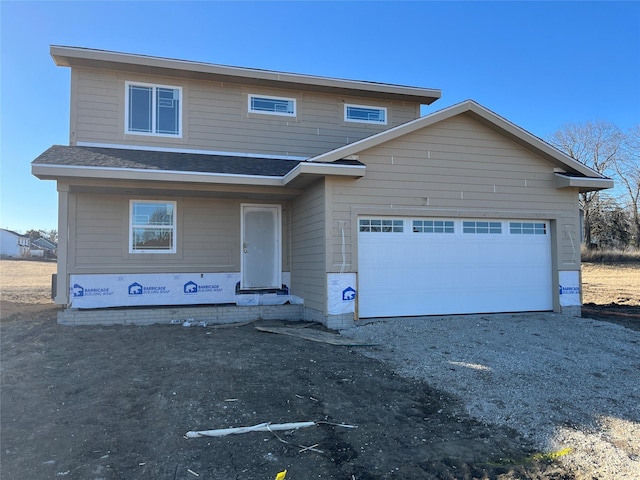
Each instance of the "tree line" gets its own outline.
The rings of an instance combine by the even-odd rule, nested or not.
[[[549,138],[549,142],[572,158],[615,181],[616,189],[579,193],[579,202],[583,217],[583,241],[587,250],[604,249],[627,249],[640,250],[640,124],[624,130],[609,122],[597,121],[598,122],[569,123],[562,126]]]

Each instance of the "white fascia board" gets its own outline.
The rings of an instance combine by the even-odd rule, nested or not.
[[[267,186],[282,186],[282,177],[269,177],[254,175],[175,171],[122,168],[111,168],[87,166],[48,165],[32,164],[32,174],[37,177],[49,177],[53,178],[62,177],[124,180],[162,181],[169,182],[198,183]]]
[[[366,166],[362,165],[352,165],[330,164],[314,163],[304,162],[299,164],[295,167],[283,177],[283,185],[287,185],[300,175],[336,176],[363,177],[366,171]]]
[[[555,182],[556,188],[579,188],[581,192],[593,191],[614,188],[614,180],[607,178],[578,177],[567,176],[560,173],[555,173]]]
[[[300,175],[307,174],[322,176],[338,176],[361,177],[365,175],[366,166],[360,165],[310,164],[306,162],[298,165],[284,176],[274,176],[270,177],[255,175],[215,173],[156,170],[124,168],[112,168],[89,166],[81,166],[32,164],[32,174],[39,178],[87,178],[111,180],[131,180],[218,184],[281,187],[286,185]]]
[[[155,147],[132,145],[109,144],[90,142],[77,142],[75,146],[82,147],[110,148],[114,149],[135,150],[174,153],[182,153],[197,154],[226,156],[248,158],[258,158],[303,161],[309,157],[283,155],[265,154],[242,152],[218,151],[192,149],[165,147]]]

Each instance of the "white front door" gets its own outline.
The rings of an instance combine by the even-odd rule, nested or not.
[[[281,288],[281,209],[279,205],[264,205],[242,204],[241,240],[241,289],[262,289]]]

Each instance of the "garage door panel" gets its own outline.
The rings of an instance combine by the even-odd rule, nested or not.
[[[381,316],[407,316],[537,310],[550,310],[552,306],[550,234],[545,223],[545,234],[527,235],[515,235],[509,232],[509,221],[500,221],[502,230],[500,234],[462,234],[462,220],[455,220],[455,233],[417,233],[411,230],[411,219],[405,219],[404,232],[359,232],[359,313],[362,318]]]

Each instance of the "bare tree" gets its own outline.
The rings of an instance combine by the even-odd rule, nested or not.
[[[614,163],[619,153],[622,135],[618,127],[608,122],[599,121],[578,124],[570,123],[564,125],[550,137],[550,142],[572,158],[586,165],[601,174],[608,175],[614,168]],[[600,195],[598,191],[579,193],[579,202],[584,214],[584,240],[588,250],[594,247],[592,236],[593,223],[595,219],[595,213]]]
[[[593,243],[602,249],[625,249],[629,244],[631,237],[631,231],[628,212],[613,198],[603,195],[598,197],[597,204],[591,213],[592,217],[592,229],[591,231]]]
[[[640,124],[631,128],[624,136],[620,155],[615,159],[614,166],[620,180],[626,191],[627,206],[630,213],[632,228],[632,239],[633,245],[636,249],[640,249]]]

